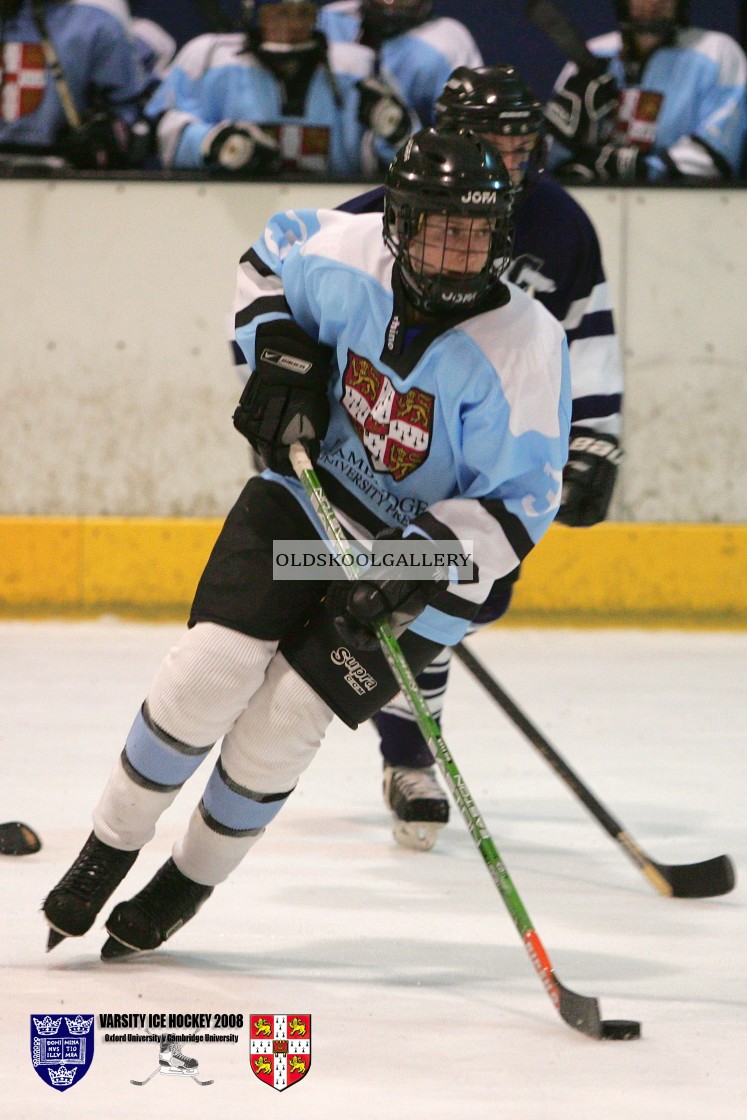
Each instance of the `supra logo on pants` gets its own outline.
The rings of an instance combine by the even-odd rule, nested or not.
[[[346,647],[340,647],[331,653],[330,658],[334,665],[344,666],[347,670],[344,680],[357,694],[362,695],[373,690],[379,683],[372,677]]]
[[[265,348],[262,353],[261,360],[294,373],[305,374],[311,369],[312,363],[306,360],[273,349]]]

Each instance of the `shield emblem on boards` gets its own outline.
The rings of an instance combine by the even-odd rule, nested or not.
[[[40,1078],[52,1088],[62,1092],[77,1084],[88,1071],[94,1055],[94,1015],[83,1015],[79,1013],[74,1016],[42,1014],[31,1015],[31,1056],[33,1065]]]
[[[256,1014],[250,1016],[250,1064],[253,1074],[260,1080],[279,1091],[283,1091],[303,1079],[309,1071],[311,1060],[311,1014]]]

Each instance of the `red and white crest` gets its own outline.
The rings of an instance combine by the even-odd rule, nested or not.
[[[311,1014],[285,1014],[250,1015],[250,1066],[255,1076],[277,1090],[282,1091],[301,1080],[309,1070],[311,1062]]]
[[[619,96],[618,107],[614,129],[615,143],[634,146],[643,152],[650,151],[656,139],[661,111],[664,99],[662,94],[655,91],[637,89],[633,88],[622,91]]]
[[[10,42],[0,45],[3,54],[1,67],[4,77],[0,107],[0,118],[5,122],[12,122],[35,111],[41,103],[46,89],[46,71],[43,53],[40,44]]]
[[[348,362],[343,378],[342,404],[349,415],[366,450],[373,469],[380,473],[390,473],[397,483],[418,468],[428,456],[432,434],[435,396],[416,387],[405,393],[395,390],[389,378],[377,370],[369,360],[348,351]]]

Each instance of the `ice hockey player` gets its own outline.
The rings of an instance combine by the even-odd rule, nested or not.
[[[575,182],[635,182],[692,179],[725,180],[738,175],[747,126],[747,61],[741,48],[728,34],[689,27],[689,0],[616,0],[619,30],[589,41],[591,51],[609,62],[601,75],[581,72],[570,62],[561,73],[547,107],[548,122],[555,139],[549,161],[555,173]]]
[[[268,466],[248,483],[229,514],[197,588],[187,632],[161,665],[93,815],[94,829],[77,858],[43,903],[51,948],[64,938],[86,933],[155,830],[157,819],[220,738],[223,744],[201,800],[167,862],[134,897],[115,906],[108,918],[105,960],[158,946],[185,923],[238,864],[281,809],[317,750],[334,713],[354,729],[388,701],[398,688],[373,633],[378,621],[390,620],[414,672],[421,672],[443,645],[459,641],[495,580],[510,573],[543,535],[557,510],[570,423],[569,362],[563,329],[539,303],[500,279],[510,250],[511,188],[499,154],[476,137],[425,130],[410,138],[389,169],[383,231],[381,216],[306,209],[277,214],[241,261],[236,301],[236,336],[253,370],[233,420]],[[411,577],[334,582],[273,579],[273,540],[318,541],[316,516],[289,464],[289,444],[302,438],[344,526],[364,539],[383,532],[462,545],[469,540],[477,569],[476,582]]]
[[[178,53],[169,73],[147,107],[148,116],[156,123],[160,159],[165,167],[198,168],[255,176],[284,170],[337,178],[377,173],[381,165],[386,165],[416,123],[403,102],[382,77],[374,74],[375,56],[371,50],[356,44],[329,44],[316,28],[317,5],[309,0],[250,0],[242,5],[244,30],[234,33],[200,35]]]
[[[12,164],[22,157],[61,159],[77,168],[100,169],[131,166],[129,147],[131,130],[138,120],[148,86],[130,30],[126,6],[109,0],[0,0],[0,164]],[[46,61],[41,39],[47,37],[55,52],[80,125],[73,127]]]
[[[381,65],[394,79],[405,100],[425,125],[433,124],[435,102],[450,74],[458,66],[478,67],[483,63],[479,49],[467,27],[459,21],[449,18],[432,18],[433,0],[336,0],[320,8],[320,27],[331,42],[360,42],[372,48],[376,53]]]
[[[458,68],[447,83],[436,105],[437,128],[470,129],[496,146],[508,168],[516,194],[513,257],[505,277],[532,294],[564,325],[569,343],[573,402],[570,459],[564,471],[563,493],[557,520],[571,526],[592,526],[607,517],[621,453],[619,446],[623,376],[622,361],[598,239],[588,216],[566,190],[542,174],[544,151],[544,108],[513,66]],[[374,717],[380,734],[384,768],[384,799],[392,814],[394,838],[404,846],[427,850],[436,842],[438,831],[449,819],[449,802],[438,781],[431,755],[403,698],[399,694]],[[442,712],[451,654],[446,648],[417,679],[435,714]],[[475,625],[496,621],[508,609],[518,568],[497,582],[475,619]],[[352,200],[342,207],[357,213],[383,207],[383,190],[375,190]]]

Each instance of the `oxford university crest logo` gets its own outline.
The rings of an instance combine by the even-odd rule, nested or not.
[[[278,1014],[250,1015],[250,1064],[253,1074],[260,1080],[281,1092],[303,1079],[309,1071],[311,1060],[311,1014]]]
[[[62,1092],[77,1084],[88,1071],[94,1055],[94,1015],[83,1015],[79,1013],[74,1016],[68,1015],[55,1016],[48,1014],[31,1015],[31,1056],[33,1065],[40,1078],[51,1087]]]

